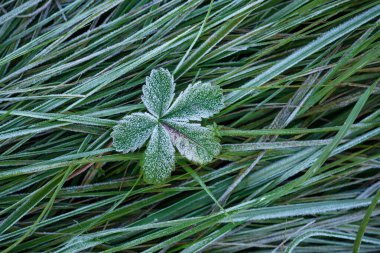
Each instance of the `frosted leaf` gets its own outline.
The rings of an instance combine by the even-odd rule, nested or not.
[[[143,167],[144,180],[148,183],[156,184],[163,183],[166,179],[170,177],[171,172],[174,168],[174,161],[175,163],[174,154],[174,148],[171,142],[169,134],[160,123],[154,130],[147,148],[145,155]]]
[[[123,118],[113,129],[111,136],[113,139],[113,145],[117,151],[125,153],[136,150],[136,149],[141,147],[151,135],[154,128],[157,124],[157,120],[148,113],[134,113]]]
[[[164,124],[165,129],[170,133],[171,140],[181,154],[191,161],[200,164],[205,164],[211,162],[214,157],[220,153],[221,147],[219,140],[215,137],[213,133],[210,129],[203,127],[199,124],[190,123],[184,122],[178,122],[166,120]]]
[[[146,78],[146,85],[143,86],[143,93],[142,100],[149,112],[153,114],[154,116],[159,117],[165,113],[169,107],[174,97],[174,93],[175,85],[173,77],[168,70],[161,68],[158,70],[152,70],[150,76]]]
[[[196,120],[200,120],[203,118],[207,118],[217,113],[224,107],[223,100],[223,95],[222,91],[220,87],[209,83],[201,83],[199,82],[192,85],[189,85],[178,97],[172,105],[167,112],[164,117],[171,120],[179,120],[183,121]]]
[[[151,137],[147,149],[146,149],[142,168],[144,179],[147,183],[158,184],[164,182],[170,175],[175,163],[174,155],[175,151],[174,144],[182,155],[189,160],[199,164],[205,164],[212,161],[213,158],[220,153],[221,147],[218,138],[214,137],[214,132],[207,128],[201,126],[200,124],[190,123],[191,120],[198,121],[203,118],[207,118],[217,113],[224,107],[223,100],[223,94],[221,88],[215,85],[208,83],[198,83],[191,85],[182,92],[172,105],[174,94],[175,85],[173,77],[168,70],[162,69],[158,70],[152,70],[150,76],[146,78],[146,85],[143,86],[143,95],[142,100],[150,113],[135,113],[127,116],[114,127],[111,135],[113,139],[113,145],[117,151],[126,153],[137,149],[144,145],[148,138]]]

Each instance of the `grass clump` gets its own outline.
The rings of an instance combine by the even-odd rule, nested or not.
[[[380,158],[380,46],[379,35],[380,1],[323,1],[319,0],[267,1],[229,0],[207,1],[67,0],[8,0],[0,4],[0,252],[340,252],[378,252],[380,248],[379,172]],[[218,150],[199,161],[200,153],[176,153],[174,162],[172,140],[166,138],[169,148],[154,147],[170,153],[170,159],[155,155],[173,175],[153,185],[143,181],[141,172],[144,168],[145,151],[132,144],[134,151],[124,154],[114,148],[111,132],[125,115],[143,115],[146,110],[141,98],[147,78],[154,69],[163,69],[173,74],[168,83],[176,83],[175,96],[171,87],[163,107],[154,109],[156,102],[146,106],[161,116],[174,97],[190,96],[200,82],[223,92],[224,104],[200,117],[186,110],[185,120],[195,120],[207,128],[196,125],[206,136],[193,134],[193,138],[212,139]],[[150,90],[146,93],[154,100],[156,94]],[[189,142],[179,141],[181,145],[189,146]]]

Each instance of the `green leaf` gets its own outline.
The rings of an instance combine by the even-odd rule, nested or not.
[[[297,204],[287,205],[283,205],[261,208],[257,208],[248,210],[244,210],[231,215],[231,218],[223,218],[222,223],[230,223],[232,218],[232,222],[257,221],[263,220],[294,217],[306,215],[312,215],[321,214],[329,212],[334,212],[344,210],[356,209],[368,206],[370,205],[371,201],[367,199],[348,199],[350,200],[328,201],[317,201],[310,203]],[[235,208],[231,208],[226,210],[230,212]]]
[[[314,230],[308,231],[294,239],[291,244],[287,247],[285,253],[290,253],[294,252],[297,246],[303,241],[309,238],[314,237],[326,237],[343,239],[348,240],[354,240],[354,236],[352,234],[326,230],[319,229],[321,230]],[[372,243],[376,245],[379,245],[379,241],[367,239],[364,241]]]
[[[120,123],[113,128],[111,135],[113,139],[113,145],[117,151],[125,153],[133,151],[141,147],[151,135],[154,128],[157,124],[157,121],[150,114],[146,113],[135,113],[128,116],[124,117]]]
[[[239,152],[248,151],[261,150],[284,149],[304,147],[325,146],[330,144],[332,140],[333,139],[323,139],[321,140],[317,140],[295,141],[290,141],[268,142],[258,142],[252,143],[230,144],[226,144],[223,146],[224,150],[232,152]]]
[[[154,130],[147,148],[145,155],[143,167],[144,179],[147,183],[151,183],[156,184],[163,183],[166,179],[170,177],[171,172],[174,168],[174,148],[170,140],[169,134],[160,123]]]
[[[9,12],[1,15],[0,18],[0,25],[1,25],[10,20],[13,18],[17,17],[17,15],[19,15],[23,12],[29,9],[34,6],[39,4],[42,0],[35,0],[33,1],[28,1]]]
[[[161,116],[166,112],[170,105],[173,99],[174,95],[175,85],[173,77],[168,70],[161,68],[158,70],[152,70],[150,76],[146,78],[146,85],[143,86],[143,94],[142,99],[144,104],[150,113],[157,117]]]
[[[219,86],[213,85],[209,83],[205,83],[197,82],[196,84],[190,85],[182,92],[169,109],[165,117],[165,118],[184,121],[193,120],[200,120],[203,118],[207,118],[217,113],[224,107],[222,90]]]
[[[369,207],[368,208],[366,213],[361,223],[357,234],[355,239],[353,249],[353,253],[358,253],[360,248],[361,242],[363,238],[365,231],[366,228],[373,212],[375,210],[378,203],[380,199],[380,191],[379,189],[373,198]]]
[[[181,154],[189,160],[202,165],[211,162],[213,158],[219,154],[221,149],[221,146],[218,139],[214,135],[212,131],[207,128],[203,127],[199,124],[181,122],[169,121],[165,121],[165,129],[170,133],[171,139],[173,143]]]

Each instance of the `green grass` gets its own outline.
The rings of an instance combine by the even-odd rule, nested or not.
[[[148,0],[1,0],[0,6],[0,252],[163,252],[380,252],[379,170],[380,158],[380,0],[305,0],[279,1],[217,0],[213,1],[191,0],[152,1]],[[210,164],[200,167],[177,155],[175,172],[165,184],[151,185],[144,183],[141,176],[141,163],[145,148],[126,154],[114,151],[111,137],[112,127],[127,114],[146,110],[141,102],[142,86],[151,69],[165,68],[174,74],[177,94],[196,81],[209,82],[222,87],[226,106],[219,114],[203,121],[203,125],[212,125],[221,139],[222,151]]]

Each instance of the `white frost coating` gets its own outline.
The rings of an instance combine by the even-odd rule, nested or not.
[[[203,127],[199,124],[195,124],[191,123],[170,121],[165,121],[164,127],[170,134],[171,139],[173,143],[181,154],[191,161],[200,164],[205,164],[211,162],[214,157],[220,153],[221,147],[218,139],[214,135],[212,131],[207,128]]]
[[[154,128],[153,133],[149,142],[145,155],[143,167],[144,180],[148,183],[156,184],[163,183],[166,179],[170,177],[171,172],[174,168],[174,161],[175,163],[174,154],[175,150],[170,140],[170,137],[168,133],[160,123]]]
[[[294,148],[305,147],[309,147],[322,146],[329,145],[332,141],[332,139],[324,139],[320,140],[316,140],[296,141],[290,141],[268,142],[260,142],[252,143],[230,144],[225,144],[223,148],[227,151],[237,152],[246,151],[262,150],[281,149]]]
[[[207,118],[217,113],[224,107],[222,90],[219,86],[213,85],[209,83],[203,83],[199,82],[192,85],[189,85],[178,97],[172,105],[167,112],[164,117],[171,120],[179,120],[183,121],[194,120],[200,120],[203,118]]]
[[[175,85],[173,77],[168,70],[161,68],[158,70],[152,70],[150,76],[146,78],[146,85],[143,86],[143,93],[142,100],[145,105],[150,113],[157,117],[161,117],[165,113],[169,107],[173,99],[174,93]]]
[[[146,78],[146,85],[143,86],[143,95],[142,100],[150,113],[135,113],[127,116],[114,127],[111,135],[113,139],[113,145],[117,151],[127,153],[142,147],[149,137],[151,137],[147,148],[145,154],[142,168],[144,179],[147,183],[157,184],[162,183],[170,176],[175,164],[175,159],[174,155],[175,151],[174,144],[180,153],[189,160],[199,164],[205,164],[211,162],[215,156],[219,154],[221,149],[219,139],[215,137],[213,131],[198,124],[191,123],[188,121],[198,121],[203,118],[207,118],[217,113],[224,107],[223,100],[223,94],[220,87],[209,83],[198,83],[191,85],[179,95],[175,102],[170,106],[173,100],[175,85],[173,77],[168,70],[162,68],[158,70],[152,70],[150,76]]]
[[[222,220],[222,222],[242,222],[263,220],[272,219],[293,217],[300,216],[309,215],[313,215],[343,210],[354,209],[363,207],[367,206],[372,202],[369,200],[339,200],[337,201],[322,201],[318,203],[311,203],[276,206],[272,207],[260,208],[248,210],[243,210],[239,212],[234,214],[229,217]]]
[[[150,136],[154,128],[157,124],[157,120],[148,113],[134,113],[123,118],[120,123],[114,126],[111,136],[113,139],[113,145],[117,151],[125,153],[133,151],[142,146]]]

